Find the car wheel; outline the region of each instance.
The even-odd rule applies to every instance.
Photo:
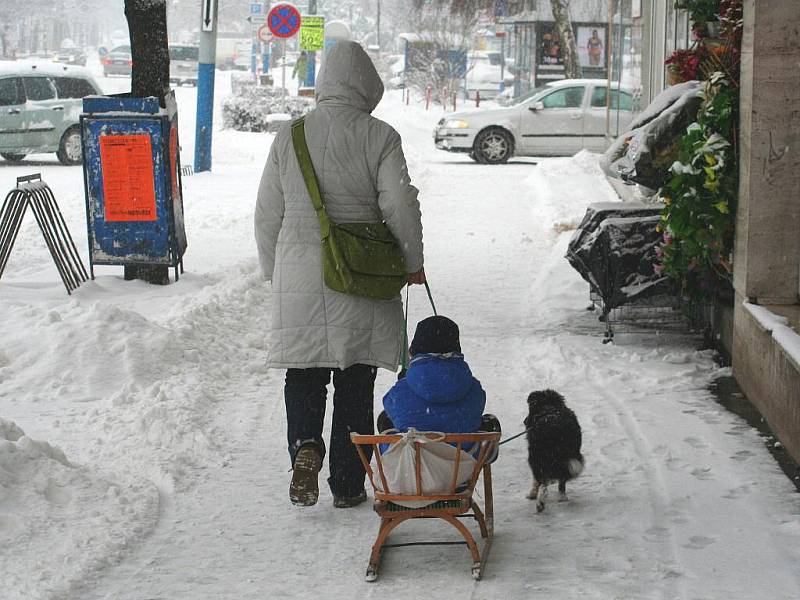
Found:
[[[5,160],[9,162],[16,163],[21,162],[25,158],[26,154],[2,153],[0,154]]]
[[[498,128],[491,128],[481,132],[476,138],[474,146],[474,153],[478,162],[485,164],[499,164],[507,162],[513,153],[513,139],[509,133],[502,129]]]
[[[474,150],[468,153],[469,158],[476,162],[481,163],[481,161],[480,159],[476,154]]]
[[[62,164],[69,165],[74,165],[81,164],[82,160],[82,145],[80,131],[76,125],[68,129],[63,135],[60,142],[59,149],[56,153],[58,159]]]

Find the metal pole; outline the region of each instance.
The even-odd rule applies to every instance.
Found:
[[[282,96],[285,98],[287,94],[286,85],[286,75],[287,41],[285,37],[282,40],[282,90],[283,88]]]
[[[377,31],[377,41],[378,51],[380,54],[381,48],[381,0],[377,0],[377,17],[376,21]]]
[[[500,93],[503,93],[505,90],[504,76],[505,66],[505,32],[501,39],[501,60],[500,83],[499,85],[500,89]]]
[[[199,46],[196,123],[194,170],[198,172],[211,170],[212,160],[211,152],[212,145],[215,63],[216,57],[217,15],[217,0],[203,0],[202,4]]]

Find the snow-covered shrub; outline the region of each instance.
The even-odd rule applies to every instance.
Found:
[[[236,82],[236,92],[223,101],[223,123],[225,128],[232,128],[239,131],[259,132],[272,130],[272,122],[276,119],[267,119],[271,114],[287,114],[294,118],[300,117],[313,109],[315,103],[313,98],[289,96],[283,96],[282,88],[252,85],[247,84],[243,79]]]

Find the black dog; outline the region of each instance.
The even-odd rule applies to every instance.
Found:
[[[558,480],[560,501],[566,501],[566,482],[578,476],[583,470],[584,460],[580,451],[582,440],[581,429],[575,414],[565,405],[564,398],[558,393],[550,389],[531,393],[528,398],[529,413],[524,422],[527,430],[528,450],[528,460],[533,476],[533,486],[527,498],[537,500],[537,513],[544,510],[548,484]]]

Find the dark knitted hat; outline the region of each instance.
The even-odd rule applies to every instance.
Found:
[[[417,326],[410,348],[410,355],[414,355],[426,353],[443,354],[453,352],[461,352],[458,327],[456,323],[444,316],[433,316],[420,321]]]

